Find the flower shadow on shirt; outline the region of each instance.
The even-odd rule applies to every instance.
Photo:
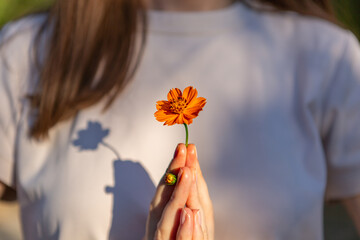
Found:
[[[99,144],[103,142],[103,139],[109,135],[110,130],[108,129],[103,129],[101,123],[97,122],[88,121],[86,129],[78,131],[78,137],[77,139],[73,141],[73,145],[79,147],[80,151],[85,150],[95,150],[98,148]]]
[[[130,161],[125,161],[117,160],[113,162],[114,168],[114,187],[107,186],[104,190],[108,193],[113,194],[114,200],[112,225],[109,234],[109,240],[118,239],[126,239],[133,240],[142,239],[145,234],[145,228],[150,202],[155,191],[155,187],[149,176],[141,164]]]
[[[78,131],[78,138],[73,141],[73,145],[80,148],[80,151],[90,150],[95,151],[101,146],[107,148],[114,154],[116,158],[113,162],[114,186],[106,186],[104,189],[105,193],[113,195],[113,200],[112,221],[109,233],[108,239],[120,239],[133,240],[142,239],[145,233],[145,227],[151,199],[155,192],[155,186],[146,171],[140,163],[128,160],[122,160],[115,147],[103,140],[110,134],[110,129],[104,129],[101,123],[96,121],[89,121],[86,129]]]

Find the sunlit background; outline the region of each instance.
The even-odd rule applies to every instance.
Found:
[[[335,203],[330,205],[327,205],[324,212],[325,224],[324,228],[326,240],[359,240],[360,237],[357,237],[356,231],[348,216],[341,205]],[[9,21],[20,17],[30,12],[46,10],[54,0],[0,0],[0,28]],[[0,203],[0,240],[17,240],[21,239],[21,234],[19,225],[18,208],[15,203]],[[348,28],[356,34],[360,40],[360,0],[333,0],[333,5],[338,19]]]

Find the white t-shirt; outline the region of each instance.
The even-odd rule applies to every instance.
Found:
[[[22,225],[25,239],[139,239],[143,236],[148,207],[157,183],[165,171],[177,143],[184,141],[185,133],[182,125],[165,127],[154,119],[155,102],[164,99],[170,88],[184,88],[191,85],[197,88],[200,96],[207,98],[207,104],[204,109],[189,127],[190,141],[196,143],[200,161],[214,205],[216,222],[216,239],[279,240],[319,240],[323,238],[323,199],[340,199],[360,194],[360,50],[358,42],[351,33],[325,21],[288,12],[280,14],[256,12],[239,3],[222,10],[194,13],[149,11],[149,33],[145,52],[135,78],[107,112],[102,114],[103,103],[82,111],[73,119],[59,124],[50,131],[50,140],[39,142],[28,138],[29,124],[29,104],[25,97],[37,79],[30,48],[36,31],[45,16],[27,18],[8,25],[2,32],[2,39],[11,38],[0,51],[0,180],[16,188],[21,209]]]

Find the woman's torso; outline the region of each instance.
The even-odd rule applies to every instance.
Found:
[[[28,115],[29,107],[23,100],[16,135],[16,177],[25,239],[140,239],[144,232],[148,207],[157,183],[161,179],[177,143],[184,140],[184,126],[165,127],[154,119],[155,102],[165,98],[169,88],[184,88],[191,85],[198,89],[199,95],[207,98],[207,105],[190,127],[190,142],[196,143],[201,166],[208,184],[215,210],[217,239],[282,239],[322,239],[322,210],[327,180],[327,165],[322,142],[323,115],[322,103],[332,70],[337,64],[336,55],[325,55],[344,48],[344,33],[335,27],[319,20],[304,18],[292,13],[276,15],[256,13],[237,3],[230,8],[211,13],[193,14],[149,12],[150,22],[148,40],[142,61],[133,80],[108,111],[102,114],[102,103],[82,111],[72,120],[59,124],[50,131],[50,139],[44,142],[37,142],[26,137],[31,120]],[[32,66],[25,66],[22,75],[28,75]],[[330,40],[328,36],[338,38]]]

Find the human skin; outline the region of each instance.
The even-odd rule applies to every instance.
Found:
[[[360,195],[349,198],[347,198],[343,200],[342,201],[349,214],[353,220],[354,223],[357,229],[358,234],[360,237]]]
[[[5,190],[5,186],[1,181],[0,183],[0,197],[2,200]]]
[[[147,223],[145,240],[156,239],[156,240],[169,239],[189,239],[198,240],[207,239],[211,240],[214,239],[214,220],[212,203],[208,191],[207,186],[202,174],[198,160],[195,145],[191,144],[186,148],[184,144],[179,144],[176,149],[173,160],[171,161],[167,171],[177,174],[179,178],[176,186],[167,186],[161,180],[158,186],[154,197],[151,203]],[[181,224],[181,220],[184,219],[185,215],[188,224]]]

